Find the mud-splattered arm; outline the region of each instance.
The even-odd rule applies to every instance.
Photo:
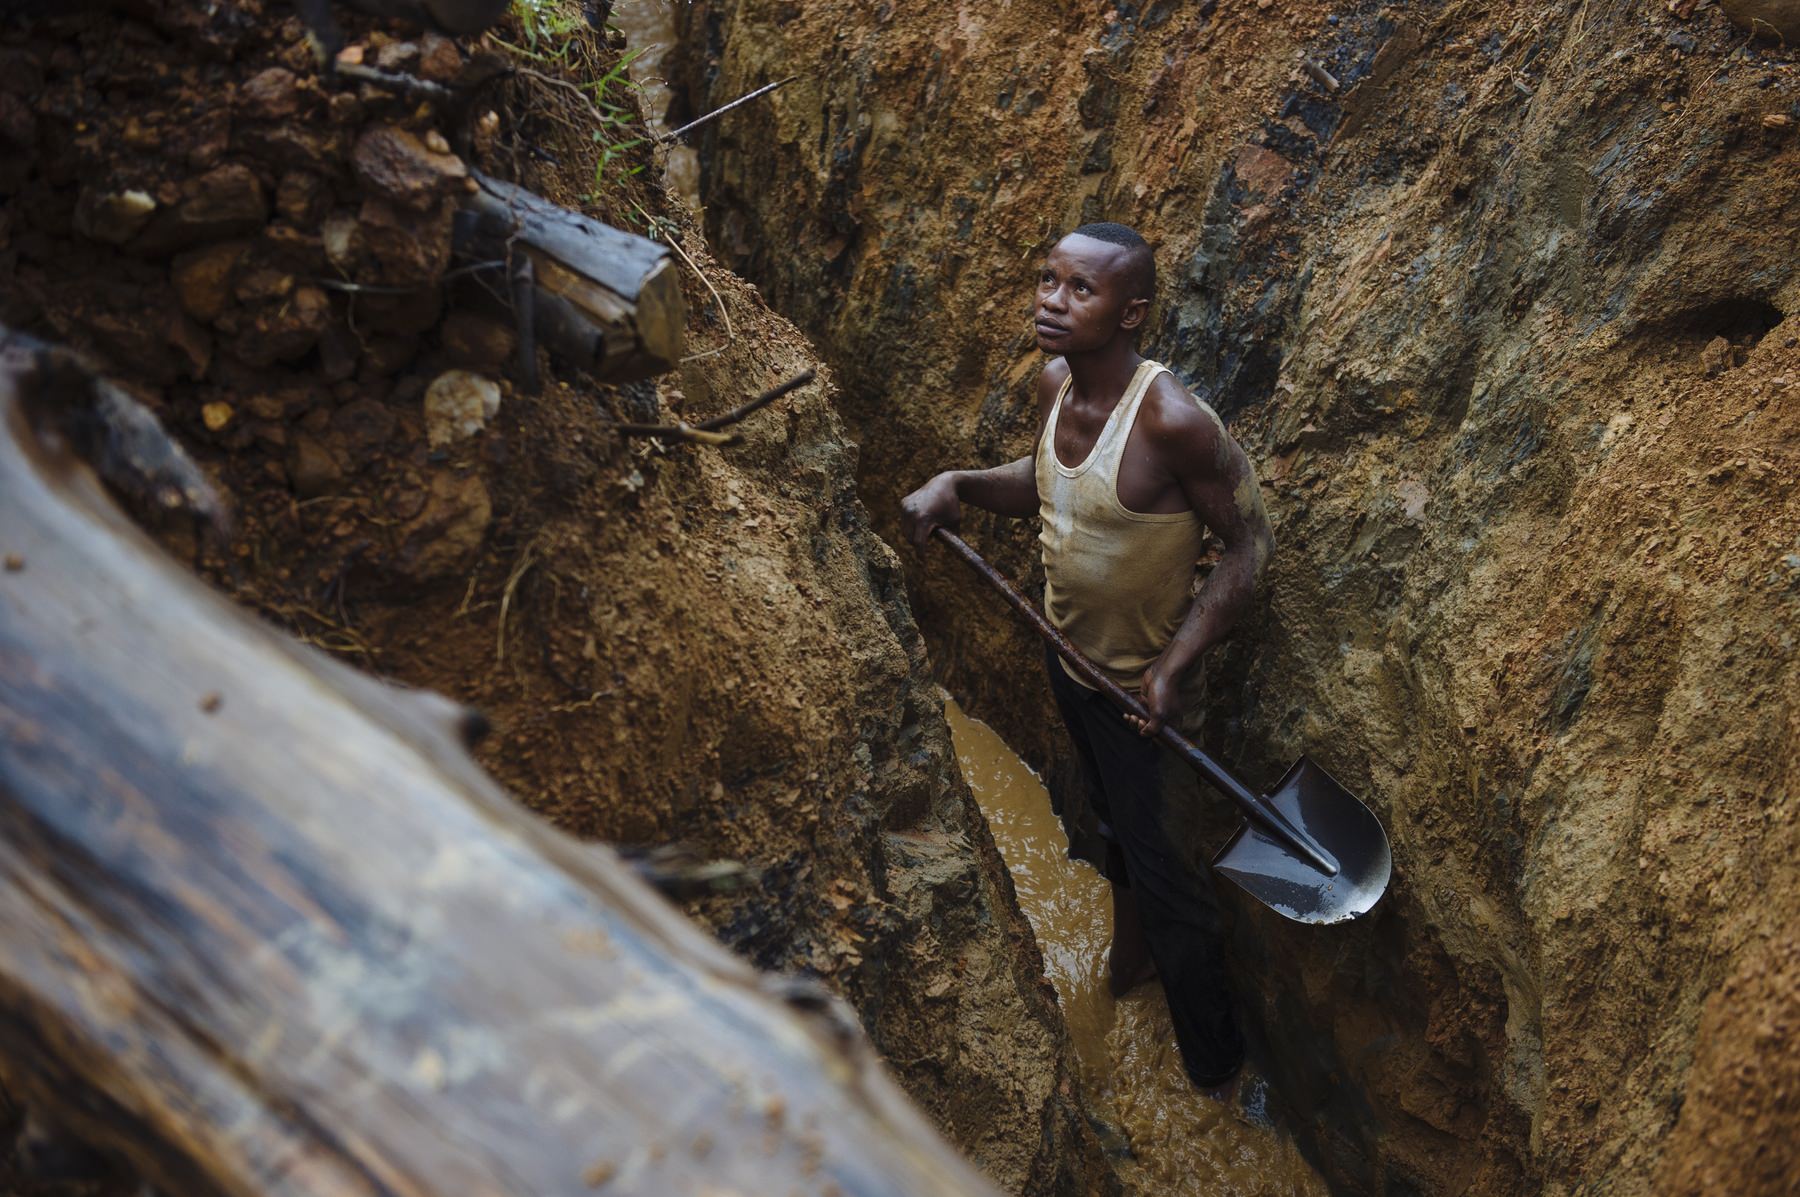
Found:
[[[1212,409],[1182,393],[1159,402],[1147,402],[1139,419],[1145,419],[1160,458],[1192,508],[1225,545],[1220,560],[1201,585],[1188,612],[1170,644],[1145,672],[1141,694],[1157,720],[1136,726],[1153,736],[1162,722],[1178,714],[1178,686],[1184,674],[1210,647],[1224,639],[1254,599],[1257,583],[1275,544],[1252,464]],[[1177,388],[1166,375],[1158,387]]]

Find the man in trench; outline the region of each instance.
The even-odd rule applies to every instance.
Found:
[[[1038,436],[1034,453],[990,470],[941,472],[902,501],[903,531],[923,551],[935,527],[956,529],[964,502],[1014,519],[1040,515],[1046,614],[1106,675],[1139,698],[1151,719],[1127,717],[1051,654],[1045,654],[1051,689],[1076,749],[1106,849],[1100,867],[1113,886],[1115,918],[1108,973],[1115,996],[1160,974],[1186,1071],[1197,1088],[1227,1097],[1245,1056],[1223,960],[1221,919],[1211,879],[1186,863],[1191,854],[1170,840],[1170,814],[1200,799],[1192,771],[1153,738],[1165,722],[1190,732],[1197,718],[1198,659],[1223,638],[1250,604],[1273,541],[1252,466],[1216,415],[1159,364],[1138,354],[1137,341],[1155,293],[1155,261],[1144,239],[1126,226],[1100,222],[1079,227],[1054,246],[1039,275],[1034,318],[1038,348],[1053,357],[1037,378]],[[1208,527],[1224,542],[1223,555],[1196,590],[1196,563]]]

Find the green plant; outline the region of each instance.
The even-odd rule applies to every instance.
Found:
[[[591,98],[608,125],[623,125],[636,122],[638,118],[634,106],[617,103],[608,94],[617,95],[612,89],[617,87],[625,91],[636,92],[641,90],[640,85],[629,75],[629,68],[641,54],[642,50],[632,49],[623,53],[613,67],[597,79],[581,85],[583,91],[591,93]]]
[[[582,17],[575,9],[559,0],[513,0],[513,7],[525,36],[525,47],[509,46],[513,50],[540,62],[561,62],[566,60],[571,44],[570,35],[582,25]]]
[[[595,166],[594,183],[596,194],[610,182],[628,178],[644,171],[644,163],[637,163],[610,180],[607,172],[615,159],[639,145],[644,144],[647,139],[639,137],[616,143],[603,142],[600,132],[596,132],[594,137],[601,145],[601,155]]]
[[[597,193],[611,182],[640,173],[644,168],[644,163],[635,164],[615,177],[609,177],[615,160],[649,141],[649,137],[637,133],[643,127],[635,104],[620,102],[622,91],[639,91],[639,84],[629,76],[629,67],[641,51],[632,50],[625,53],[613,67],[598,78],[582,85],[583,91],[588,94],[601,121],[592,132],[592,139],[601,149],[594,173],[594,186]]]
[[[518,57],[552,68],[547,73],[521,68],[519,74],[545,85],[550,95],[579,98],[579,117],[573,106],[564,108],[557,120],[567,128],[585,124],[599,152],[588,200],[594,200],[608,186],[643,171],[643,162],[620,171],[614,166],[618,159],[652,140],[633,101],[625,94],[641,90],[629,73],[642,50],[626,50],[598,77],[576,82],[597,66],[598,40],[580,36],[586,21],[572,0],[511,0],[523,34],[523,45],[513,44],[490,32],[489,39]]]

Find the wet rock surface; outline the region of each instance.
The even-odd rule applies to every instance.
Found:
[[[743,443],[727,451],[617,436],[614,422],[703,420],[818,362],[807,341],[708,256],[701,231],[644,175],[646,147],[601,157],[575,94],[538,81],[515,81],[473,116],[473,149],[449,151],[460,129],[414,98],[318,81],[299,25],[285,5],[155,3],[0,26],[0,134],[25,152],[0,154],[0,321],[82,348],[153,406],[233,499],[240,531],[229,546],[199,540],[180,522],[162,531],[217,584],[313,644],[480,707],[495,725],[479,755],[512,791],[569,830],[626,845],[682,844],[699,859],[735,859],[755,869],[755,885],[692,901],[689,911],[761,966],[817,977],[848,998],[912,1096],[995,1178],[1018,1192],[1075,1194],[1116,1190],[1079,1092],[1062,1023],[1002,863],[959,775],[894,555],[871,531],[852,484],[854,452],[833,409],[830,375],[742,422]],[[494,295],[449,271],[452,210],[471,166],[623,226],[654,217],[708,276],[683,266],[694,360],[661,380],[607,388],[549,367],[541,395],[515,387],[517,334]],[[403,43],[387,26],[349,23],[353,57],[445,78],[461,68],[463,51],[441,38]],[[578,30],[573,59],[604,73],[618,52]]]
[[[1060,231],[1088,218],[1135,223],[1158,245],[1164,291],[1147,345],[1226,415],[1260,470],[1279,545],[1262,612],[1210,664],[1207,741],[1251,777],[1271,780],[1303,750],[1373,803],[1394,837],[1396,886],[1377,917],[1350,928],[1306,932],[1244,908],[1235,938],[1249,1003],[1266,1029],[1276,1080],[1333,1184],[1356,1192],[1780,1192],[1796,1169],[1794,1083],[1770,1043],[1792,1019],[1779,987],[1796,910],[1796,557],[1800,270],[1790,235],[1800,198],[1800,70],[1790,49],[1745,38],[1716,7],[1488,6],[1478,13],[1316,4],[959,6],[948,12],[826,3],[797,8],[715,0],[688,9],[688,107],[698,111],[810,64],[754,114],[721,118],[700,138],[709,226],[720,251],[817,340],[838,371],[846,418],[863,443],[858,479],[879,528],[893,531],[897,498],[940,467],[1011,460],[1031,447],[1036,356],[1025,321],[1033,263]],[[904,559],[933,659],[952,688],[1060,785],[1072,781],[1029,641],[947,561]],[[1032,530],[974,517],[966,534],[1017,576],[1033,574]]]

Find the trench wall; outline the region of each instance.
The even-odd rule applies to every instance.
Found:
[[[1710,6],[1625,4],[1016,3],[918,6],[706,0],[687,9],[685,87],[696,112],[790,73],[800,77],[754,110],[712,124],[700,143],[708,227],[720,254],[811,335],[838,372],[840,410],[863,446],[857,477],[878,529],[893,536],[898,498],[941,467],[1001,463],[1031,449],[1036,355],[1026,319],[1035,262],[1060,232],[1087,218],[1132,222],[1157,244],[1163,291],[1146,345],[1225,415],[1258,467],[1279,543],[1260,610],[1209,664],[1207,740],[1253,778],[1270,779],[1304,750],[1371,802],[1393,835],[1397,880],[1380,914],[1350,928],[1306,930],[1242,908],[1235,936],[1247,1001],[1265,1030],[1278,1083],[1332,1181],[1350,1192],[1782,1192],[1797,1163],[1796,997],[1796,731],[1800,729],[1800,459],[1800,74],[1792,51],[1750,38]],[[1060,785],[1071,777],[1030,642],[951,560],[902,557],[937,673]],[[1032,575],[1033,531],[974,517],[966,534],[1015,575]]]
[[[232,496],[240,531],[230,545],[198,544],[179,520],[162,532],[214,582],[294,633],[377,671],[475,704],[494,722],[481,759],[516,795],[569,830],[640,851],[675,847],[677,863],[732,859],[756,869],[754,883],[690,902],[688,911],[760,966],[817,976],[849,998],[906,1089],[980,1166],[1013,1191],[1077,1194],[1114,1191],[1073,1074],[1063,1025],[1005,869],[959,774],[894,553],[873,533],[854,489],[855,452],[831,403],[836,383],[804,338],[708,254],[702,232],[654,183],[643,143],[603,156],[577,91],[554,82],[603,77],[620,53],[581,22],[540,42],[511,22],[498,35],[537,51],[540,76],[485,85],[474,108],[452,113],[368,87],[324,83],[288,5],[150,3],[122,11],[0,20],[0,321],[82,349],[155,408]],[[469,165],[535,188],[556,201],[683,245],[690,360],[674,375],[603,387],[549,362],[541,395],[513,385],[514,330],[497,298],[453,274],[449,223]],[[349,35],[372,64],[464,87],[505,49],[350,18]],[[744,444],[724,450],[619,437],[612,424],[716,415],[811,365],[821,380],[743,422]],[[443,439],[427,414],[429,389],[453,369],[488,380],[499,407]],[[635,135],[626,122],[598,131],[620,144]]]

